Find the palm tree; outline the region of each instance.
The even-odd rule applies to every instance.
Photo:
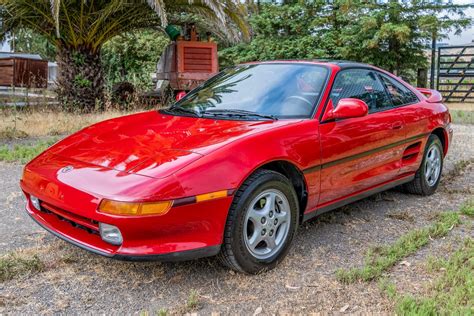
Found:
[[[0,0],[0,13],[2,36],[15,29],[26,28],[42,35],[56,47],[59,72],[57,81],[58,87],[58,96],[61,102],[71,109],[91,110],[103,104],[104,88],[104,79],[100,59],[102,45],[114,36],[133,30],[143,28],[159,28],[164,29],[168,22],[168,14],[191,13],[203,16],[217,28],[227,30],[227,35],[234,39],[239,35],[248,37],[248,30],[244,21],[244,10],[238,0]]]

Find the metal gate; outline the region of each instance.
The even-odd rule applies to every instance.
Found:
[[[438,64],[437,89],[443,96],[445,102],[474,102],[474,45],[469,46],[447,46],[438,48]]]

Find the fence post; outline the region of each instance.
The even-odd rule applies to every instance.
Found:
[[[428,72],[426,68],[419,68],[417,71],[417,87],[424,88],[428,87],[427,86],[428,76]]]

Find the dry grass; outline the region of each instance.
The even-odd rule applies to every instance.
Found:
[[[43,270],[44,264],[36,254],[31,254],[27,251],[16,251],[0,257],[0,282],[2,282],[21,276],[37,273]]]
[[[409,212],[407,211],[400,211],[396,212],[392,212],[388,214],[387,213],[387,217],[403,221],[411,222],[411,223],[415,222],[415,216]]]
[[[469,103],[465,102],[463,103],[446,103],[447,107],[451,110],[455,110],[470,111],[474,111],[474,103]]]
[[[140,110],[130,111],[124,111],[112,110],[101,112],[86,114],[78,114],[61,111],[47,110],[25,110],[17,111],[11,109],[0,111],[1,120],[0,121],[0,139],[9,139],[29,137],[39,137],[61,135],[70,134],[94,123],[113,118],[133,113],[140,112]]]

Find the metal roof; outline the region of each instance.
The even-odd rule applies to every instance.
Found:
[[[8,52],[0,52],[0,59],[11,58],[15,57],[22,58],[37,60],[43,60],[39,54],[18,53]]]

